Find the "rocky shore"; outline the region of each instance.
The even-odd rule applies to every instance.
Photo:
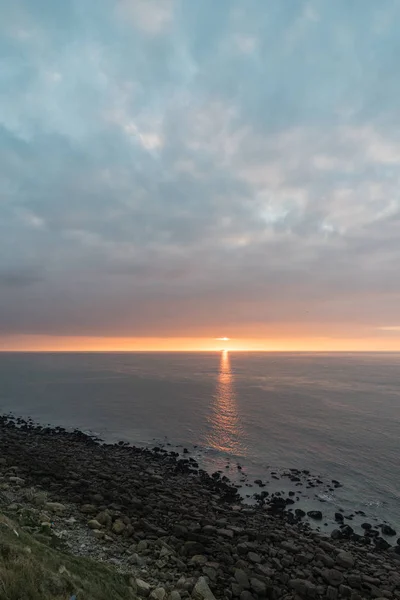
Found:
[[[338,527],[327,537],[313,530],[302,520],[302,511],[293,510],[292,495],[260,495],[258,506],[250,507],[243,504],[235,487],[218,473],[211,476],[202,470],[188,452],[184,458],[164,448],[142,449],[122,444],[104,444],[78,431],[68,432],[61,428],[43,428],[32,423],[0,416],[0,509],[26,518],[26,527],[39,537],[50,533],[76,555],[85,555],[114,565],[129,576],[133,595],[157,600],[202,599],[317,598],[360,600],[364,598],[400,599],[400,542],[390,546],[381,534],[390,535],[396,543],[396,533],[387,525],[375,528],[366,522],[363,535],[356,534],[351,526],[338,517]]]

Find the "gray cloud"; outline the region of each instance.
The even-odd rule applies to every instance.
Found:
[[[347,3],[296,2],[290,7],[253,1],[243,16],[238,2],[222,3],[208,12],[206,3],[197,3],[189,13],[186,2],[115,2],[114,11],[101,2],[89,13],[85,7],[42,7],[41,12],[21,0],[20,11],[6,10],[4,47],[11,67],[2,71],[0,84],[6,91],[0,102],[0,331],[4,334],[104,335],[213,335],[219,327],[252,335],[292,324],[314,334],[365,335],[397,322],[400,285],[397,273],[400,248],[399,187],[400,138],[392,124],[398,120],[398,66],[391,58],[399,38],[385,10],[397,15],[393,2],[368,2],[349,16]],[[54,34],[63,21],[66,26],[59,38]],[[380,92],[374,92],[379,75]]]

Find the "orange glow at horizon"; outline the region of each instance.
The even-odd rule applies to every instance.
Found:
[[[290,337],[250,338],[242,337],[228,339],[230,340],[208,337],[157,337],[135,338],[122,337],[54,336],[21,335],[19,336],[6,336],[0,337],[0,351],[47,351],[52,352],[61,351],[81,351],[85,352],[96,351],[112,352],[125,351],[217,351],[225,350],[234,351],[306,351],[310,352],[325,351],[369,351],[373,352],[386,351],[400,352],[400,335],[394,335],[356,338],[316,337]]]

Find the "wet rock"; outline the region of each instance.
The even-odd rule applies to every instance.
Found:
[[[378,536],[374,540],[375,548],[378,550],[386,550],[390,548],[391,547],[389,543],[383,538]]]
[[[311,510],[313,511],[308,511],[307,514],[309,517],[315,520],[322,520],[323,516],[321,511],[315,510]]]
[[[388,536],[394,536],[396,535],[396,531],[390,526],[386,524],[383,524],[381,528],[382,534]]]
[[[343,514],[339,512],[335,512],[335,521],[339,522],[343,522],[344,518]]]

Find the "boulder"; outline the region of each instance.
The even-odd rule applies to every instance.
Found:
[[[383,524],[381,528],[382,534],[388,536],[394,536],[396,535],[396,531],[390,526],[386,524]]]
[[[321,511],[317,510],[311,510],[313,511],[308,511],[307,514],[309,517],[315,520],[322,520],[323,516]]]

